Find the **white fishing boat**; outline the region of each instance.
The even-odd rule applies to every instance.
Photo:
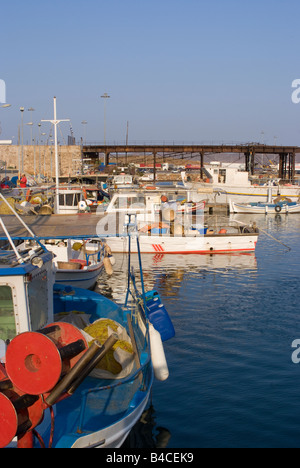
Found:
[[[52,255],[27,226],[29,235],[22,240],[34,243],[31,249],[18,250],[15,245],[21,239],[11,237],[0,217],[0,225],[5,235],[0,240],[9,244],[11,250],[0,250],[0,447],[36,448],[48,446],[52,448],[119,448],[141,416],[149,400],[154,377],[164,381],[169,375],[162,342],[162,334],[169,325],[169,317],[163,316],[163,327],[159,330],[161,319],[160,312],[163,308],[155,293],[146,294],[142,280],[142,294],[138,295],[134,276],[128,267],[128,292],[126,302],[123,307],[94,292],[56,284],[52,264]],[[166,338],[174,336],[172,325]]]
[[[255,223],[253,225],[239,224],[234,221],[227,220],[221,224],[214,225],[214,227],[202,224],[194,224],[184,218],[182,224],[177,218],[169,222],[151,222],[148,224],[135,220],[130,226],[133,235],[139,238],[140,247],[141,253],[182,254],[209,254],[243,252],[254,252],[257,244],[259,233],[258,229]],[[131,248],[126,224],[125,228],[121,233],[121,224],[117,236],[111,233],[107,240],[107,243],[113,253],[119,253],[131,251],[133,253],[138,253],[134,244]],[[115,229],[116,225],[116,220],[108,218],[104,218],[97,226],[97,234],[99,237],[109,234],[110,227]]]
[[[186,188],[197,191],[200,194],[205,194],[207,201],[211,203],[218,203],[222,204],[229,203],[229,200],[236,203],[264,202],[268,196],[269,183],[261,185],[253,184],[249,177],[249,173],[238,168],[224,165],[219,162],[216,162],[209,165],[205,165],[205,170],[208,176],[206,182],[193,182],[189,181],[189,174],[186,172],[182,172],[182,180]],[[297,203],[300,193],[300,189],[299,185],[284,184],[280,179],[272,180],[273,185],[272,190],[274,196],[280,196],[288,198]]]
[[[270,185],[268,188],[268,196],[266,201],[262,202],[241,203],[237,203],[230,200],[229,206],[230,208],[230,212],[233,213],[266,214],[279,214],[300,213],[300,205],[299,201],[293,203],[291,199],[285,197],[279,196],[273,199],[272,187]]]
[[[287,214],[300,213],[300,204],[296,202],[291,202],[279,201],[276,203],[261,202],[255,203],[237,203],[230,201],[230,212],[233,213],[258,214]]]
[[[235,233],[231,232],[219,233],[211,233],[203,235],[199,234],[191,234],[184,236],[178,236],[172,237],[169,232],[159,235],[148,235],[139,233],[141,253],[147,253],[151,254],[155,253],[168,254],[210,254],[244,252],[254,252],[258,239],[258,233],[255,229],[251,232],[246,232],[246,227],[241,230],[237,227]],[[129,242],[127,237],[121,235],[120,237],[110,237],[107,242],[113,253],[129,252]],[[132,253],[137,253],[137,249],[133,246]]]
[[[104,268],[104,264],[105,252],[103,243],[100,241],[94,243],[93,251],[87,249],[88,239],[81,239],[60,237],[60,238],[45,240],[43,242],[47,249],[54,254],[55,279],[56,283],[87,289],[93,289]]]
[[[124,192],[115,192],[106,210],[107,214],[116,216],[123,215],[137,215],[137,220],[146,222],[155,221],[158,219],[157,215],[172,208],[176,213],[187,214],[194,214],[205,209],[205,201],[194,201],[195,194],[183,188],[173,187],[164,188],[152,187],[148,189],[144,188],[134,191],[132,190]]]

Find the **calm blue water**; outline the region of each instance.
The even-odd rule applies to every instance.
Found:
[[[138,432],[144,437],[135,445],[146,446],[161,438],[168,448],[225,447],[300,447],[300,365],[293,364],[291,357],[293,351],[291,344],[296,339],[300,339],[299,295],[300,291],[300,215],[276,216],[252,216],[262,230],[255,255],[223,256],[144,256],[143,260],[145,279],[148,288],[157,287],[175,326],[176,338],[164,344],[171,377],[165,382],[155,382],[153,393],[153,411],[148,415],[150,435],[144,436],[146,424],[139,425]],[[102,285],[102,289],[117,301],[124,293],[123,272],[126,268],[126,259],[120,256],[117,260],[115,276]],[[272,239],[269,235],[288,245],[291,251]],[[248,219],[239,215],[238,220]]]

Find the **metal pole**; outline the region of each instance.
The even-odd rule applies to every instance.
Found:
[[[24,107],[22,107],[20,108],[21,114],[21,171],[20,171],[23,175],[24,169],[24,147],[23,149],[24,141],[24,136],[23,119]]]
[[[100,97],[104,99],[104,147],[106,144],[106,100],[110,98],[110,97],[107,93],[103,93],[105,94]]]
[[[38,181],[40,182],[41,178],[40,180],[41,172],[41,125],[40,123],[38,124],[39,130],[39,168],[38,170],[39,174]]]
[[[42,122],[49,122],[53,124],[54,126],[55,148],[55,160],[56,188],[56,194],[55,198],[56,202],[56,213],[60,215],[59,204],[59,166],[58,153],[57,132],[57,125],[61,122],[65,122],[70,121],[69,119],[57,120],[56,101],[56,97],[54,97],[54,120],[42,120]],[[44,160],[44,165],[45,163],[45,158]]]
[[[56,101],[56,97],[54,97],[54,130],[55,150],[55,164],[56,184],[56,210],[57,214],[60,214],[59,203],[59,166],[58,155],[57,134],[57,114]]]

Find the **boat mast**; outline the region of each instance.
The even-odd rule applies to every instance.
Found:
[[[60,214],[59,205],[59,168],[58,153],[57,132],[57,126],[62,122],[68,122],[71,120],[69,119],[65,119],[57,120],[57,112],[56,101],[56,97],[54,97],[54,120],[42,120],[42,122],[49,122],[53,124],[54,126],[55,151],[55,162],[56,184],[56,203],[55,201],[56,209],[56,214]]]

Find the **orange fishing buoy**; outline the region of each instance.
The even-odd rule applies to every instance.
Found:
[[[29,188],[26,193],[26,201],[29,202],[31,197],[31,191]]]
[[[225,229],[221,229],[219,232],[219,234],[227,234],[227,230]]]

